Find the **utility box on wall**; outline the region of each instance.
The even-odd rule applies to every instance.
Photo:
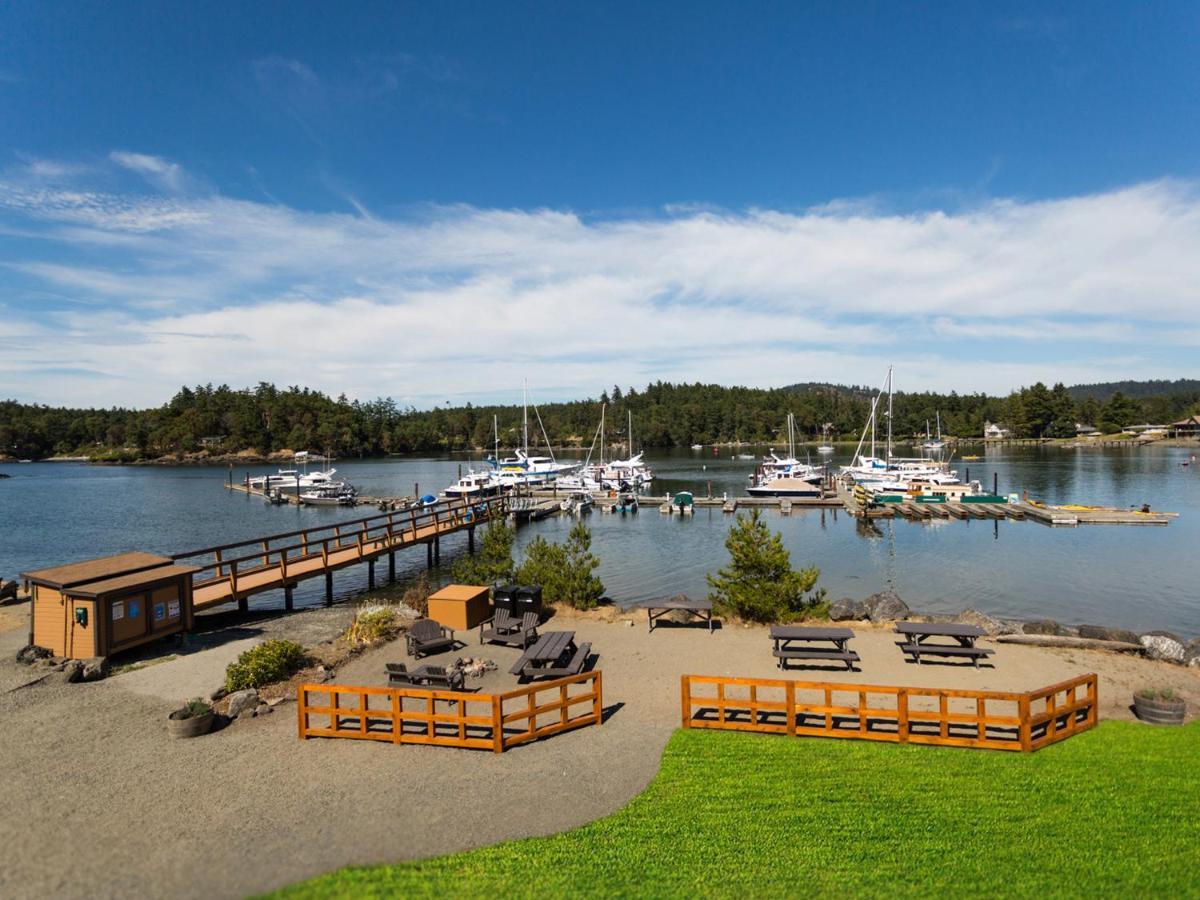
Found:
[[[31,642],[63,657],[82,659],[110,655],[168,635],[188,631],[193,625],[192,594],[192,575],[198,568],[175,564],[171,559],[139,551],[21,574],[30,585],[32,594],[31,615]]]

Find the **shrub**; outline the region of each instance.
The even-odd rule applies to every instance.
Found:
[[[365,606],[357,612],[354,620],[342,636],[349,644],[368,644],[394,636],[398,630],[394,609],[386,606]]]
[[[259,687],[288,678],[304,665],[305,655],[303,648],[292,640],[271,639],[241,654],[236,661],[227,667],[225,685],[227,692]]]
[[[515,529],[501,520],[492,520],[483,532],[480,550],[475,554],[470,554],[457,560],[452,569],[452,576],[457,583],[492,586],[496,584],[511,581],[513,577],[514,567],[512,552],[515,540]]]
[[[183,705],[175,714],[173,718],[180,720],[200,717],[206,715],[212,711],[212,706],[206,701],[200,698],[196,698],[186,701]]]
[[[789,555],[779,534],[770,532],[758,509],[747,516],[739,515],[730,529],[725,545],[730,554],[730,564],[714,575],[707,575],[711,598],[717,611],[751,621],[764,622],[790,621],[826,610],[824,589],[813,591],[819,575],[819,569],[812,567],[797,571],[792,569]]]
[[[600,562],[590,550],[591,534],[586,525],[579,521],[571,530],[565,543],[561,545],[549,542],[539,535],[526,548],[525,559],[516,572],[516,578],[520,583],[541,585],[546,601],[563,603],[578,609],[594,609],[604,592],[604,585],[594,573]]]
[[[1137,692],[1138,696],[1144,699],[1152,701],[1172,701],[1181,699],[1177,692],[1170,688],[1166,688],[1159,690],[1151,688],[1144,688]]]
[[[411,586],[407,588],[401,598],[401,602],[421,616],[427,615],[428,607],[428,599],[433,590],[427,574],[423,571]]]

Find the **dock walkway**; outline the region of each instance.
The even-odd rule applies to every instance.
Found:
[[[250,595],[283,588],[286,608],[291,608],[291,591],[297,582],[324,575],[326,579],[326,601],[332,601],[332,572],[364,562],[369,565],[369,584],[374,585],[374,562],[386,554],[389,560],[389,580],[395,580],[395,550],[426,544],[430,566],[440,560],[440,537],[466,530],[473,548],[475,526],[507,513],[507,498],[499,497],[471,502],[450,502],[427,508],[404,510],[175,554],[171,557],[200,567],[193,577],[193,601],[196,611],[235,601],[244,609]]]

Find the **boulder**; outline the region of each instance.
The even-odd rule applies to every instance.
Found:
[[[30,644],[19,650],[16,656],[17,662],[30,665],[39,660],[50,658],[52,655],[50,651],[44,648]]]
[[[75,683],[83,679],[84,662],[72,659],[66,661],[63,665],[61,671],[63,675],[63,680],[67,683]]]
[[[867,608],[869,618],[872,622],[895,621],[902,621],[908,618],[911,612],[906,603],[894,592],[889,590],[872,595],[864,601]]]
[[[1182,664],[1185,660],[1185,648],[1181,640],[1176,636],[1168,632],[1153,632],[1142,635],[1139,640],[1146,649],[1147,658]]]
[[[831,604],[829,610],[829,618],[834,621],[859,620],[868,618],[868,608],[864,602],[852,598],[846,597],[838,600]]]
[[[1125,629],[1111,628],[1105,626],[1082,624],[1078,628],[1079,636],[1083,638],[1131,643],[1139,643],[1139,638],[1136,633]]]
[[[1026,634],[1041,635],[1065,635],[1066,631],[1060,624],[1052,620],[1047,619],[1024,622],[1022,628],[1022,633]]]
[[[107,657],[94,657],[83,661],[82,676],[82,680],[88,682],[97,681],[106,678],[110,671],[110,665]]]
[[[994,636],[1013,632],[1012,627],[1003,621],[984,612],[969,608],[962,611],[955,620],[959,623],[973,625],[980,628],[989,636]]]
[[[12,602],[17,600],[18,584],[16,581],[4,581],[0,580],[0,603],[7,601]]]
[[[231,718],[235,718],[245,713],[253,714],[259,702],[257,689],[250,688],[233,692],[228,695],[228,708],[227,715]]]
[[[1200,667],[1200,639],[1194,639],[1185,645],[1185,650],[1184,663],[1190,667]]]

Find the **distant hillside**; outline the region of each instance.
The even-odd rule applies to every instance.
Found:
[[[1165,380],[1125,381],[1076,385],[1067,388],[1072,398],[1078,402],[1090,398],[1102,403],[1108,401],[1118,390],[1128,398],[1137,400],[1179,394],[1200,394],[1200,380],[1192,379],[1180,379],[1173,381]]]

